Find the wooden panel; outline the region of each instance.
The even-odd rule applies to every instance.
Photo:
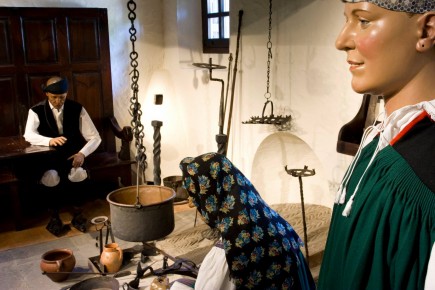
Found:
[[[13,63],[12,56],[11,40],[10,29],[10,24],[8,18],[0,18],[0,66],[3,65],[9,65]]]
[[[0,113],[2,121],[0,124],[0,136],[9,136],[18,135],[19,131],[16,125],[17,124],[15,116],[15,100],[14,96],[16,95],[15,86],[15,79],[12,77],[0,77],[0,100],[1,104],[0,109]]]
[[[101,77],[99,72],[85,72],[81,73],[75,73],[73,76],[73,80],[72,84],[75,95],[75,100],[84,105],[91,117],[96,119],[100,119],[103,114],[102,100],[103,98],[102,94],[102,90]]]
[[[14,75],[16,80],[13,84],[14,88],[7,90],[1,88],[1,92],[7,94],[2,98],[14,100],[17,107],[13,116],[7,116],[9,121],[5,119],[6,115],[0,116],[0,124],[10,124],[11,129],[0,131],[0,136],[9,136],[21,131],[22,123],[21,118],[27,119],[27,111],[31,106],[44,99],[45,95],[39,86],[50,77],[56,75],[67,78],[70,83],[68,97],[76,100],[83,104],[93,120],[103,139],[101,148],[110,152],[116,152],[115,138],[106,120],[113,115],[113,103],[111,77],[109,40],[107,16],[107,9],[93,8],[54,8],[0,7],[0,59],[11,59],[12,64],[5,66],[0,65],[0,78]],[[10,33],[10,44],[5,44],[4,40]]]
[[[55,27],[56,23],[55,19],[35,19],[23,17],[21,21],[22,23],[22,31],[24,43],[23,46],[25,53],[25,63],[29,64],[40,63],[58,63],[58,56],[56,35],[56,31]]]
[[[70,18],[68,21],[69,41],[70,45],[70,58],[71,62],[94,61],[99,61],[100,59],[99,29],[97,19],[93,18]]]
[[[60,74],[51,74],[53,73],[43,74],[36,73],[34,74],[26,74],[26,82],[28,85],[28,94],[29,98],[28,102],[29,104],[29,108],[33,105],[38,103],[46,99],[46,96],[42,89],[41,85],[45,83],[47,79],[51,77]]]
[[[105,140],[107,134],[104,130],[104,115],[103,98],[101,76],[99,72],[85,72],[81,73],[75,73],[72,78],[71,90],[74,91],[74,99],[83,105],[93,121],[96,127],[100,133],[103,140]],[[103,142],[102,145],[104,151],[105,142]]]

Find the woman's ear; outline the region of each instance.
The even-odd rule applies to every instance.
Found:
[[[416,47],[417,51],[422,52],[424,52],[433,49],[435,46],[435,12],[433,11],[429,11],[431,12],[427,12],[421,16],[418,20],[419,27],[420,31],[421,31],[419,40],[417,42]]]

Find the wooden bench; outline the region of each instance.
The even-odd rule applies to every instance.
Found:
[[[26,171],[35,169],[54,149],[49,147],[37,146],[32,146],[20,136],[13,137],[0,137],[0,193],[7,195],[7,199],[11,204],[11,211],[14,221],[16,230],[20,230],[24,228],[24,219],[23,214],[25,205],[24,201],[28,203],[33,207],[39,204],[27,201],[30,199],[42,200],[43,193],[38,192],[36,182],[26,177]],[[132,174],[131,165],[136,162],[130,158],[130,143],[133,137],[131,127],[127,126],[120,128],[115,118],[111,116],[108,120],[114,135],[121,140],[122,145],[120,151],[99,151],[89,155],[86,159],[86,168],[89,172],[89,181],[85,184],[90,188],[83,188],[94,193],[92,196],[100,195],[107,195],[109,191],[122,186],[128,186],[132,184]],[[72,195],[76,192],[63,192]],[[104,188],[100,185],[106,185]]]
[[[22,226],[22,217],[20,201],[19,194],[19,186],[18,188],[19,181],[12,170],[8,168],[0,168],[0,194],[8,194],[10,198],[12,205],[13,218],[14,220],[16,230],[20,230]],[[3,195],[1,198],[3,199]]]
[[[121,186],[128,186],[132,185],[132,174],[131,165],[136,162],[130,158],[130,144],[133,138],[132,128],[129,126],[120,127],[117,121],[114,117],[110,117],[108,121],[115,136],[121,140],[121,147],[119,152],[113,151],[107,151],[97,152],[92,154],[86,158],[86,165],[89,172],[89,176],[91,180],[103,181],[110,181],[114,182],[118,181]]]
[[[22,163],[27,168],[32,169],[31,163],[21,162],[21,160],[33,160],[33,156],[42,156],[49,153],[52,149],[50,147],[32,146],[21,137],[17,136],[14,137],[0,137],[0,190],[2,201],[1,205],[5,206],[6,212],[11,214],[14,220],[16,229],[18,230],[22,229],[22,223],[23,219],[22,214],[23,211],[21,202],[20,193],[23,186],[28,186],[28,184],[19,178],[18,173]],[[5,199],[8,201],[6,204]]]

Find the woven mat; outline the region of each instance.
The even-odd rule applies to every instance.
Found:
[[[218,240],[219,238],[219,231],[212,229],[206,224],[202,224],[193,228],[186,230],[179,234],[167,237],[163,240],[156,242],[156,247],[162,249],[171,256],[191,260],[196,264],[200,264],[205,256]]]
[[[162,249],[171,256],[190,260],[197,264],[201,263],[205,256],[219,238],[219,233],[204,224],[200,225],[177,234],[169,236],[163,240],[156,242],[156,247]],[[320,265],[327,236],[331,214],[331,209],[324,206],[309,204],[305,204],[305,212],[307,225],[308,241],[310,261],[310,268],[314,268]],[[270,206],[291,224],[302,239],[304,238],[302,213],[301,204],[278,204]]]

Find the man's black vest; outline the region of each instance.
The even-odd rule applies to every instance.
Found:
[[[63,117],[63,135],[59,134],[56,122],[52,111],[49,104],[48,100],[42,101],[31,108],[38,116],[40,123],[37,129],[40,134],[47,137],[56,137],[63,136],[67,138],[67,142],[62,146],[57,146],[55,147],[68,157],[78,152],[84,145],[85,141],[80,131],[80,114],[82,109],[82,105],[72,100],[66,99],[64,104]]]

